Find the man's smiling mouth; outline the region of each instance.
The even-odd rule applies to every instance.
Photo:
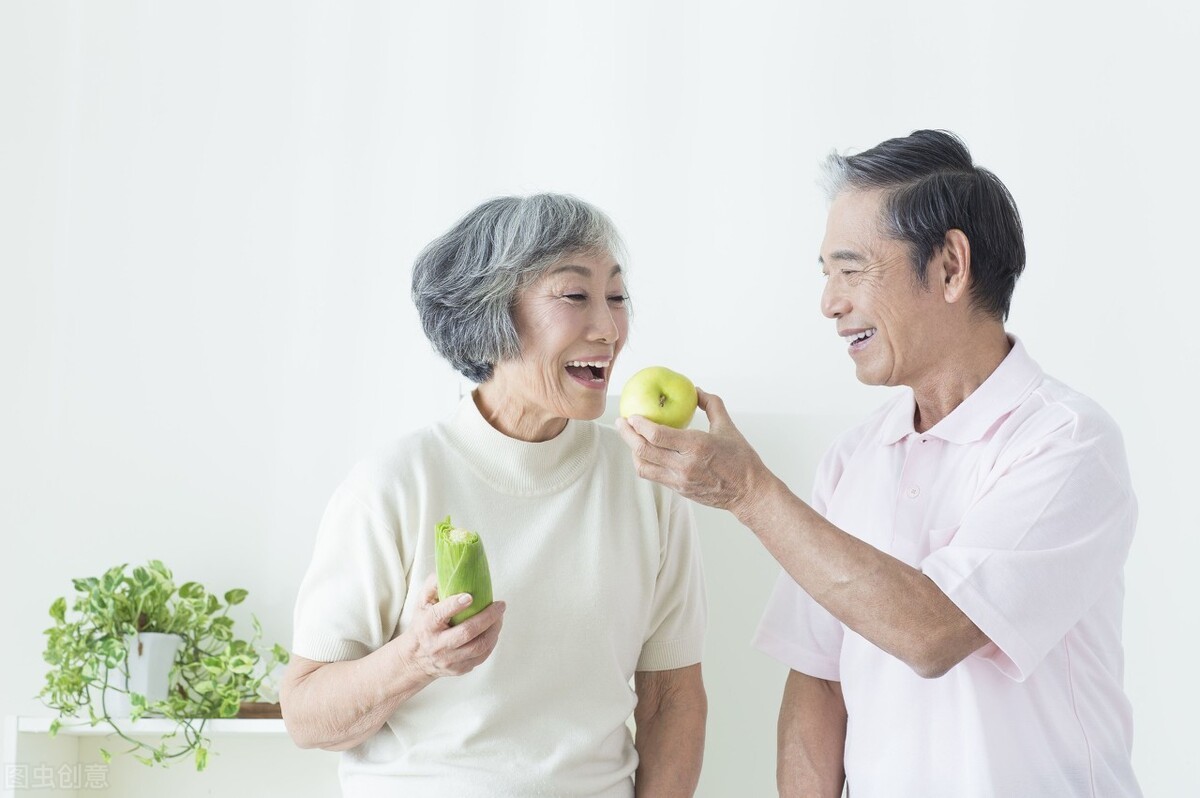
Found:
[[[852,349],[863,346],[862,345],[876,334],[878,328],[867,328],[859,331],[841,334],[843,338]]]

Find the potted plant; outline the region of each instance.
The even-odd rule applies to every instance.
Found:
[[[278,666],[288,661],[287,651],[277,644],[267,649],[259,645],[263,628],[252,614],[253,635],[249,640],[237,638],[230,609],[246,600],[247,590],[233,588],[219,597],[195,581],[176,586],[171,571],[159,560],[128,570],[128,564],[110,568],[102,576],[72,580],[76,594],[69,609],[66,597],[55,599],[49,610],[54,623],[48,630],[44,658],[51,667],[39,697],[60,715],[51,724],[51,735],[72,719],[94,726],[105,721],[132,747],[127,751],[146,765],[169,764],[190,754],[198,771],[205,768],[211,743],[204,730],[209,719],[235,717],[242,703],[260,700],[259,689]],[[134,737],[130,725],[148,714],[174,721],[174,728],[153,744]],[[166,665],[166,673],[148,668],[156,659]],[[110,753],[101,749],[105,762],[111,761]]]

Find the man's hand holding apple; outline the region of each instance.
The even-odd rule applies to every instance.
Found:
[[[774,478],[755,451],[737,429],[718,396],[697,389],[698,407],[705,412],[709,422],[709,431],[677,429],[655,423],[639,415],[617,420],[616,425],[621,436],[632,451],[637,473],[642,477],[660,483],[701,504],[731,511],[743,522],[752,514],[753,498]]]

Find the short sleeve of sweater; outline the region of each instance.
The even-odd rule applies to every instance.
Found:
[[[700,547],[692,507],[688,501],[672,494],[665,532],[660,538],[660,565],[655,584],[653,604],[648,627],[649,633],[645,641],[636,668],[640,671],[659,671],[685,667],[701,662],[707,613],[706,597]]]
[[[380,516],[384,514],[370,506],[371,483],[356,471],[336,490],[328,504],[319,527],[312,558],[299,590],[294,612],[293,652],[303,658],[324,662],[361,658],[379,648],[392,638],[398,622],[406,590],[405,576],[400,553],[398,532]]]

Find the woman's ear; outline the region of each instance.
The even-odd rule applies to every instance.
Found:
[[[940,255],[942,287],[944,297],[947,303],[955,303],[966,297],[971,274],[970,243],[964,232],[958,229],[952,229],[946,232]]]

